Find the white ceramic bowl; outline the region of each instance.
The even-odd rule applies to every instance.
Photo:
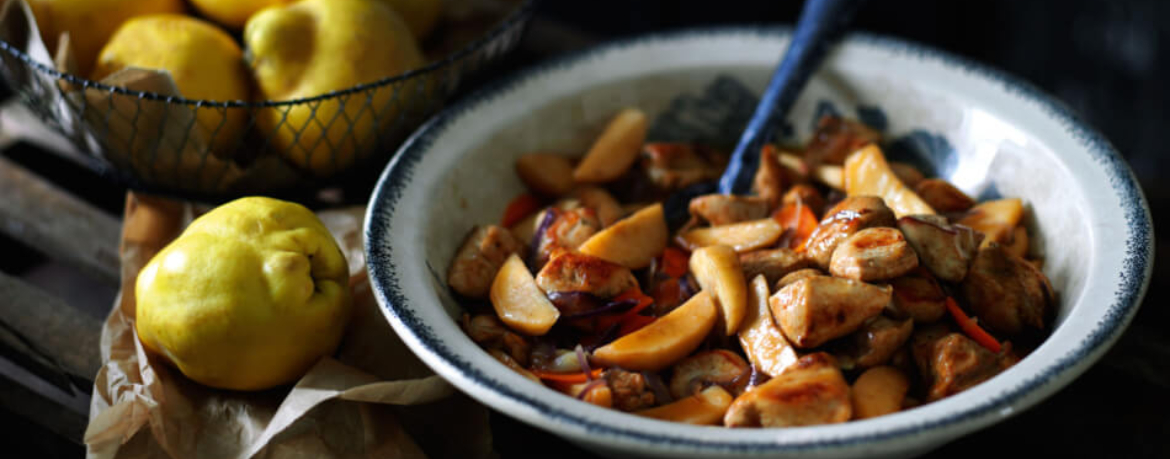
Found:
[[[617,109],[635,105],[654,115],[690,104],[720,76],[729,76],[755,91],[761,91],[789,38],[789,30],[736,28],[679,32],[618,42],[537,66],[471,96],[434,118],[411,138],[388,167],[370,201],[366,230],[370,278],[387,319],[410,347],[441,376],[488,406],[604,454],[668,457],[733,457],[756,456],[874,457],[914,455],[1018,413],[1067,385],[1107,351],[1135,313],[1150,276],[1153,236],[1148,208],[1127,164],[1101,135],[1083,124],[1061,104],[1027,84],[987,67],[918,45],[869,35],[853,35],[834,52],[803,94],[789,118],[793,140],[805,141],[818,114],[830,109],[884,126],[885,134],[920,154],[918,159],[974,196],[1021,196],[1028,205],[1028,223],[1060,301],[1055,330],[1039,348],[1009,370],[965,392],[918,408],[870,420],[837,425],[783,429],[732,429],[690,426],[645,419],[580,402],[524,379],[494,360],[462,333],[455,320],[462,310],[446,287],[444,272],[464,235],[473,225],[496,222],[507,202],[523,189],[512,167],[517,155],[538,150],[580,154]]]

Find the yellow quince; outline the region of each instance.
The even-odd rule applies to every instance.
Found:
[[[401,74],[424,64],[422,54],[411,32],[398,14],[379,0],[303,0],[286,6],[270,7],[254,15],[245,26],[244,37],[252,70],[264,99],[283,100],[312,97]],[[392,85],[317,102],[277,106],[258,113],[261,131],[273,137],[273,146],[292,164],[318,175],[329,175],[347,167],[372,149],[380,132],[397,120],[397,113],[405,103],[406,94],[395,99],[395,91],[406,93],[415,89]]]
[[[123,22],[133,17],[150,14],[182,13],[184,9],[183,0],[29,0],[38,24],[42,38],[52,53],[57,49],[59,35],[68,31],[80,75],[89,75],[100,50]]]
[[[99,80],[126,67],[163,70],[170,74],[181,94],[186,98],[220,101],[246,100],[250,98],[250,76],[244,63],[242,50],[226,32],[207,22],[183,15],[165,14],[138,17],[127,21],[114,35],[103,49],[98,59],[93,77]],[[194,110],[203,138],[212,142],[213,152],[222,157],[228,157],[237,148],[247,120],[247,112],[242,109],[200,107]]]
[[[196,219],[179,237],[158,253],[141,271],[136,282],[136,329],[143,346],[176,366],[187,377],[207,386],[236,390],[260,390],[295,381],[323,356],[332,354],[339,342],[351,312],[347,261],[330,233],[313,213],[301,205],[269,198],[248,197],[225,204]]]

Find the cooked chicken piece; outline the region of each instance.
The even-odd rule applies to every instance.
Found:
[[[805,184],[795,184],[782,196],[781,205],[787,205],[800,202],[811,210],[814,215],[821,215],[825,206],[825,199],[815,187]]]
[[[892,280],[889,283],[893,289],[891,312],[895,317],[909,317],[917,323],[928,323],[938,321],[945,313],[945,301],[947,296],[933,276],[924,267],[919,267],[903,276]]]
[[[753,183],[752,191],[767,202],[770,209],[776,208],[780,205],[783,192],[787,185],[792,181],[788,173],[779,162],[777,150],[770,146],[766,146],[762,149],[758,168]]]
[[[879,314],[890,301],[892,290],[889,286],[880,287],[854,280],[824,276],[814,276],[799,280],[781,289],[770,298],[770,306],[774,317],[787,337],[799,348],[813,348],[833,339],[849,334],[858,329],[866,320]]]
[[[884,203],[881,198],[870,196],[850,196],[841,201],[826,213],[806,244],[808,256],[822,269],[828,269],[834,251],[838,245],[847,238],[860,230],[875,227],[892,227],[895,223],[894,213]]]
[[[897,226],[902,232],[910,245],[918,255],[920,263],[939,279],[955,283],[962,281],[967,274],[968,268],[983,239],[983,235],[965,226],[946,223],[945,218],[931,215],[916,215],[900,218]]]
[[[579,253],[565,251],[559,253],[546,263],[536,277],[536,283],[547,295],[556,292],[585,292],[604,299],[614,297],[636,286],[637,280],[628,268],[599,258]]]
[[[654,406],[656,402],[654,393],[648,388],[645,378],[639,373],[614,368],[606,371],[604,376],[609,386],[612,390],[613,404],[615,408],[624,411],[636,411]]]
[[[914,188],[916,192],[931,208],[940,213],[947,213],[964,212],[976,205],[976,201],[948,182],[942,179],[933,178],[920,181]]]
[[[485,346],[490,346],[502,339],[507,329],[494,314],[478,314],[474,316],[465,313],[462,317],[462,327],[467,335],[474,341],[479,344]]]
[[[994,354],[961,333],[948,333],[939,337],[939,330],[931,328],[914,334],[912,347],[912,351],[920,372],[929,386],[928,401],[934,401],[960,392],[989,379],[1014,364],[1016,360],[1009,350],[1000,355]]]
[[[530,364],[531,344],[525,338],[520,335],[507,330],[502,336],[501,345],[502,349],[506,351],[510,357],[522,366],[526,367]]]
[[[807,268],[794,271],[783,276],[780,280],[776,282],[773,290],[778,291],[783,288],[800,280],[811,277],[824,276],[824,273],[814,268]]]
[[[1043,329],[1055,296],[1048,279],[1042,272],[1029,262],[1008,252],[1004,247],[993,243],[979,251],[961,287],[962,294],[970,306],[974,315],[985,325],[992,330],[1008,334],[1017,334],[1027,327]]]
[[[499,269],[511,254],[522,254],[525,247],[507,229],[493,225],[474,228],[469,234],[452,261],[447,274],[447,282],[454,291],[467,297],[479,299],[487,298],[490,287]]]
[[[606,227],[611,225],[622,217],[624,213],[620,203],[605,189],[594,186],[582,186],[572,191],[571,195],[579,201],[582,206],[589,207],[595,210],[601,223]]]
[[[724,424],[729,427],[792,427],[844,422],[850,419],[852,412],[849,386],[830,355],[820,352],[802,357],[786,371],[736,398],[724,416]]]
[[[535,236],[539,238],[539,243],[536,254],[538,266],[547,261],[556,249],[574,250],[596,233],[602,229],[601,223],[594,210],[587,207],[580,207],[564,210],[553,207],[544,212],[554,212],[552,223],[548,225],[546,229]],[[542,217],[538,219],[538,224],[546,217]]]
[[[763,197],[753,196],[736,196],[715,193],[697,197],[692,199],[689,204],[689,212],[693,215],[697,216],[710,223],[711,227],[762,219],[768,216],[768,203]]]
[[[925,180],[925,176],[914,166],[904,162],[890,161],[889,166],[899,180],[904,184],[912,189],[924,180]]]
[[[786,248],[768,250],[760,250],[739,254],[739,260],[744,273],[745,279],[751,279],[758,275],[764,275],[770,286],[790,273],[810,267],[812,264],[810,260],[802,254]]]
[[[725,388],[733,395],[737,395],[743,392],[749,382],[751,369],[746,361],[736,353],[725,349],[719,349],[698,353],[679,362],[674,365],[669,388],[672,396],[677,400],[697,394],[707,387],[713,385],[719,385]]]
[[[819,120],[817,128],[807,146],[806,157],[810,165],[814,167],[821,164],[828,164],[841,165],[850,154],[869,143],[880,143],[881,139],[880,133],[859,122],[832,116],[824,116]]]
[[[886,364],[895,353],[907,342],[913,330],[913,320],[909,319],[898,321],[882,316],[878,316],[866,322],[854,335],[854,342],[856,349],[854,356],[855,363],[858,367],[865,368]]]
[[[878,227],[861,230],[840,243],[833,253],[830,264],[830,273],[836,276],[863,281],[875,281],[891,279],[903,275],[918,266],[918,258],[914,250],[910,248],[901,232],[895,228]]]
[[[642,150],[642,165],[649,179],[658,187],[668,191],[680,189],[696,183],[718,179],[722,172],[723,165],[714,160],[718,154],[703,147],[687,143],[647,143]]]

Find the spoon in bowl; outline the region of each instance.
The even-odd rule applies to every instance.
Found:
[[[811,76],[820,66],[830,49],[844,33],[855,14],[866,0],[807,0],[788,47],[740,138],[719,181],[696,184],[670,195],[665,204],[666,215],[671,228],[678,228],[689,218],[688,205],[692,198],[717,191],[723,194],[746,194],[750,192],[754,176],[759,164],[760,150],[771,137],[778,122],[786,116]]]

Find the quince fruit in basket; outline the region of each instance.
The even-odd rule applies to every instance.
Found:
[[[207,386],[236,390],[260,390],[295,381],[321,357],[332,353],[339,343],[350,314],[347,261],[330,233],[312,212],[297,204],[261,197],[249,197],[230,202],[196,219],[183,234],[156,255],[141,271],[136,282],[136,328],[143,346],[177,366],[189,378]]]
[[[267,7],[289,3],[293,0],[191,0],[192,4],[202,13],[209,18],[229,28],[238,30],[242,28],[253,14]]]
[[[220,101],[249,100],[250,78],[247,68],[243,63],[243,53],[232,37],[212,24],[188,16],[165,14],[138,17],[127,21],[114,35],[101,52],[92,78],[99,80],[126,67],[162,70],[169,72],[181,94],[187,98]],[[196,119],[205,138],[212,142],[212,151],[225,157],[236,149],[247,120],[247,114],[243,110],[200,107],[196,111]]]
[[[271,7],[256,14],[247,23],[244,32],[250,63],[264,99],[283,100],[311,97],[400,74],[423,65],[423,57],[414,37],[399,15],[379,0],[304,0],[282,7]],[[273,137],[273,146],[291,163],[312,173],[327,175],[346,168],[374,145],[380,131],[391,126],[410,99],[406,94],[417,90],[412,86],[389,85],[326,101],[273,107],[257,113],[262,132]]]
[[[182,13],[184,9],[183,0],[28,0],[36,17],[42,38],[51,52],[57,48],[59,35],[68,31],[80,74],[88,75],[101,48],[122,24],[130,18],[147,14]]]

